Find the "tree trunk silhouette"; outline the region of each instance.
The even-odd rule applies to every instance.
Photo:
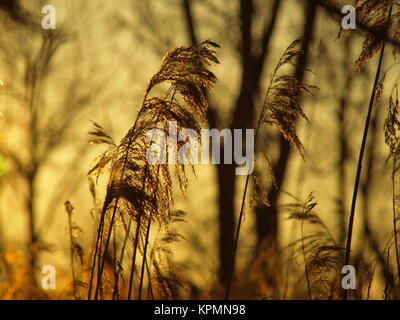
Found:
[[[262,72],[264,67],[269,49],[272,36],[276,23],[282,0],[276,0],[272,3],[270,20],[265,24],[261,38],[255,40],[252,36],[253,22],[255,10],[253,0],[240,0],[240,8],[238,20],[240,21],[240,43],[241,71],[240,90],[235,105],[233,117],[230,128],[241,129],[254,127],[254,99],[259,91]],[[235,165],[222,164],[216,166],[219,193],[218,197],[219,241],[219,280],[222,285],[226,285],[230,268],[230,262],[233,248],[235,221],[235,208],[234,204],[236,184]],[[192,44],[198,42],[196,31],[195,22],[191,8],[191,0],[182,0],[182,7],[184,11],[187,25],[188,35]],[[210,105],[209,123],[211,127],[217,128],[218,124],[215,117],[215,109]],[[261,51],[256,53],[254,49],[257,40],[261,46]],[[221,147],[221,155],[223,153],[222,146]]]
[[[347,186],[346,171],[346,165],[349,155],[349,140],[347,126],[347,110],[349,107],[348,101],[350,101],[354,78],[354,74],[353,70],[349,70],[345,77],[344,87],[339,98],[339,107],[336,116],[338,127],[338,131],[337,135],[339,150],[339,155],[337,163],[338,171],[338,193],[337,200],[338,238],[338,242],[340,245],[344,245],[346,238],[347,216],[346,202],[347,195],[346,184]],[[351,55],[351,37],[344,38],[343,50]],[[348,58],[346,54],[342,61],[342,66],[343,70],[346,70],[348,65]]]
[[[260,206],[256,207],[257,248],[260,250],[264,245],[268,245],[272,249],[278,249],[278,203],[279,197],[286,175],[291,150],[287,141],[281,136],[280,137],[279,141],[280,151],[277,161],[273,165],[273,172],[275,176],[276,188],[272,187],[269,193],[268,198],[270,206]],[[300,56],[298,63],[299,67],[295,69],[295,76],[298,81],[303,81],[305,71],[304,68],[307,64],[309,56],[309,50],[313,36],[313,32],[317,8],[317,4],[313,2],[305,3],[305,21],[303,35],[304,39],[301,50],[302,50],[304,54]]]

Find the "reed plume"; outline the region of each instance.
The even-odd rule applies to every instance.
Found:
[[[317,290],[319,298],[323,293],[327,293],[328,297],[332,298],[336,292],[338,277],[340,270],[343,253],[343,248],[340,247],[327,226],[320,218],[314,210],[318,203],[312,193],[307,198],[304,204],[298,203],[289,204],[285,206],[287,211],[289,211],[289,219],[293,219],[300,222],[301,238],[289,244],[288,248],[292,248],[293,256],[290,258],[296,260],[301,257],[304,263],[305,275],[307,286],[308,298],[313,300],[313,292]],[[304,231],[305,223],[307,223],[308,227],[313,230],[312,234],[306,236]]]
[[[365,63],[372,59],[372,57],[382,49],[385,43],[383,35],[387,34],[393,25],[394,27],[394,39],[397,39],[400,33],[400,20],[398,14],[388,15],[389,10],[391,13],[393,5],[396,3],[396,0],[357,0],[356,5],[357,19],[364,22],[370,26],[371,32],[367,33],[364,40],[361,52],[355,64],[357,72],[365,65]]]
[[[257,129],[261,126],[261,123],[267,123],[273,126],[277,126],[284,137],[290,144],[296,148],[304,159],[304,148],[296,132],[296,123],[301,118],[308,120],[300,105],[300,98],[302,93],[310,93],[318,87],[300,82],[294,75],[279,75],[280,69],[286,65],[290,65],[296,68],[302,68],[295,63],[299,56],[304,53],[300,50],[295,49],[301,43],[302,39],[297,39],[291,43],[284,53],[277,65],[271,77],[270,84],[265,97],[259,122]],[[306,71],[311,72],[307,68]]]
[[[211,47],[220,47],[215,43],[208,40],[194,46],[177,48],[168,53],[163,59],[160,69],[151,79],[145,91],[145,96],[134,124],[119,145],[115,145],[110,137],[97,124],[91,134],[93,143],[106,143],[110,148],[99,157],[90,170],[90,174],[98,176],[106,166],[110,166],[109,180],[106,194],[101,212],[94,252],[88,297],[90,300],[92,288],[96,289],[93,298],[98,299],[102,286],[102,278],[107,250],[116,219],[120,219],[124,225],[126,236],[131,238],[133,244],[128,296],[129,300],[132,296],[134,277],[139,277],[138,299],[141,299],[144,271],[147,265],[146,256],[152,222],[157,222],[160,227],[167,227],[171,220],[171,207],[173,203],[172,175],[169,163],[150,164],[147,157],[153,138],[149,140],[148,133],[156,128],[168,136],[168,122],[175,121],[178,129],[189,128],[199,133],[201,126],[207,123],[206,117],[208,105],[204,93],[206,89],[211,90],[216,81],[216,76],[206,68],[212,63],[219,63]],[[180,189],[184,192],[187,186],[185,167],[175,153],[167,152],[167,157],[173,164]],[[153,88],[164,83],[169,84],[169,88],[163,96],[149,97]],[[141,271],[136,270],[137,254],[139,250],[142,255]],[[179,142],[177,147],[168,138],[166,149],[179,147],[184,142]],[[130,235],[132,220],[136,230]],[[96,277],[96,285],[92,285]],[[125,249],[124,245],[121,257]]]

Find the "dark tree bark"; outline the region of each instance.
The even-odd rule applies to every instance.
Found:
[[[241,47],[241,60],[242,72],[240,93],[237,100],[232,123],[231,128],[241,129],[254,127],[254,99],[259,91],[261,76],[266,61],[266,57],[281,4],[281,0],[276,0],[272,7],[270,22],[266,26],[261,41],[261,52],[257,55],[253,52],[254,40],[252,37],[252,32],[253,2],[248,0],[242,0],[240,7],[241,35],[242,46]],[[234,201],[235,197],[236,179],[233,165],[220,165],[218,168],[218,178],[220,195],[219,200],[220,247],[220,278],[221,284],[225,285],[227,281],[228,277],[233,246],[235,220]]]

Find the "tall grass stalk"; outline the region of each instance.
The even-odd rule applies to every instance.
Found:
[[[368,111],[365,123],[359,155],[353,193],[350,213],[349,218],[347,236],[346,251],[344,264],[349,266],[351,257],[351,250],[355,212],[360,181],[362,170],[362,166],[366,145],[373,109],[377,90],[380,78],[382,65],[385,51],[385,43],[383,43],[380,53],[377,69],[375,74],[375,78],[373,86],[369,103]],[[343,290],[343,299],[347,301],[348,294],[348,290]],[[389,17],[390,17],[392,8],[390,8]]]

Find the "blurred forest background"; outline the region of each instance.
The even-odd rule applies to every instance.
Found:
[[[296,129],[305,149],[304,159],[273,126],[263,127],[257,145],[269,156],[270,164],[258,153],[241,231],[230,297],[249,299],[339,299],[349,216],[361,142],[371,94],[375,90],[378,96],[374,103],[364,157],[355,216],[351,261],[357,271],[357,288],[348,294],[355,299],[398,299],[400,282],[393,227],[396,231],[396,184],[383,129],[391,95],[395,92],[399,73],[396,37],[388,32],[379,81],[385,76],[385,85],[374,85],[381,47],[377,48],[369,61],[356,71],[356,64],[369,32],[378,32],[366,22],[341,34],[342,7],[355,1],[283,0],[162,0],[156,1],[122,0],[117,2],[86,0],[11,1],[0,0],[0,201],[0,299],[59,299],[86,298],[93,246],[99,221],[97,207],[102,205],[108,177],[101,177],[94,183],[86,177],[92,162],[105,148],[89,143],[88,133],[96,122],[116,141],[120,141],[135,121],[147,84],[168,51],[180,46],[190,46],[209,39],[221,45],[215,50],[220,63],[209,67],[218,79],[213,90],[206,93],[209,104],[208,122],[210,128],[254,128],[260,112],[272,73],[282,54],[294,39],[304,38],[296,68],[287,68],[287,72],[298,80],[319,87],[312,95],[304,95],[300,101],[308,120],[298,120]],[[231,259],[245,178],[234,174],[235,165],[195,165],[196,175],[190,174],[186,196],[174,191],[174,209],[185,212],[185,221],[172,226],[184,239],[172,244],[169,274],[174,276],[175,284],[157,294],[147,289],[147,297],[176,298],[222,298],[230,278]],[[42,269],[43,265],[54,265],[57,272],[56,290],[41,289]],[[55,30],[44,30],[41,26],[43,5],[54,5],[58,24]],[[397,1],[382,1],[393,6],[393,16],[397,17],[399,9]],[[115,248],[121,246],[123,238],[115,237]]]

